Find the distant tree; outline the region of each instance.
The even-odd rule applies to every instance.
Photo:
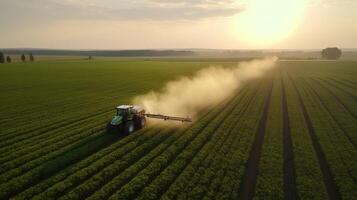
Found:
[[[25,62],[26,60],[26,58],[24,54],[22,54],[21,57],[22,62]]]
[[[34,57],[32,53],[30,53],[29,57],[31,62],[34,62]]]
[[[323,58],[331,60],[336,60],[340,58],[342,54],[342,51],[336,47],[331,47],[323,49],[321,53]]]
[[[92,56],[90,56],[89,55],[88,60],[91,60],[92,58]]]
[[[0,53],[0,63],[5,63],[5,57],[3,53],[1,51]]]
[[[12,61],[10,56],[7,56],[6,59],[7,63],[11,63]]]

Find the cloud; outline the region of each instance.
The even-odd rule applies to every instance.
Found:
[[[93,19],[98,20],[192,20],[213,17],[229,16],[238,13],[243,10],[242,6],[235,1],[229,0],[191,0],[173,0],[169,1],[159,0],[123,0],[119,1],[113,0],[28,0],[24,1],[20,0],[0,0],[0,6],[2,9],[0,13],[0,23],[10,26],[14,26],[17,24],[29,24],[50,23],[54,21],[65,20],[89,20]]]

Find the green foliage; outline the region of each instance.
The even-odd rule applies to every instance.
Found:
[[[13,62],[12,61],[11,57],[9,56],[6,57],[6,62],[9,63]]]
[[[331,47],[323,49],[321,53],[323,58],[331,60],[335,60],[340,58],[342,54],[342,51],[336,47]]]
[[[26,57],[23,53],[21,56],[21,60],[22,62],[26,62]]]
[[[5,63],[5,57],[3,52],[0,52],[0,63]]]
[[[31,62],[35,62],[33,61],[35,60],[33,54],[31,52],[29,55],[29,59]]]
[[[269,91],[271,81],[274,81],[262,147],[259,161],[254,199],[285,199],[283,165],[285,161],[283,155],[283,85],[285,90],[293,155],[294,186],[298,199],[329,199],[325,184],[325,174],[321,172],[321,164],[328,166],[340,196],[344,199],[355,199],[356,161],[356,139],[355,135],[357,110],[356,99],[357,93],[355,77],[357,73],[355,61],[279,61],[280,70],[274,70],[262,78],[254,80],[245,85],[230,98],[211,108],[202,110],[193,123],[181,127],[162,125],[145,128],[126,137],[121,137],[104,133],[106,123],[113,114],[115,105],[130,103],[134,96],[159,89],[168,81],[184,75],[191,75],[201,68],[212,65],[233,66],[237,63],[217,63],[202,61],[146,61],[130,60],[112,61],[95,59],[76,61],[39,61],[35,63],[25,63],[3,64],[0,69],[0,107],[0,199],[132,199],[237,199],[258,126]],[[299,100],[300,95],[316,134],[317,141],[311,137]],[[321,163],[313,142],[318,142],[326,161]]]

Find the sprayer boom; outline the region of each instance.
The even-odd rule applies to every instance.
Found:
[[[192,122],[192,119],[188,117],[185,118],[183,117],[168,116],[159,114],[144,114],[145,116],[149,118],[153,118],[167,120],[177,121],[188,122]]]

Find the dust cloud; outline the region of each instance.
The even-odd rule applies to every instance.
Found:
[[[182,77],[176,80],[168,82],[160,91],[151,91],[144,95],[135,97],[133,101],[134,105],[140,105],[149,113],[162,114],[167,115],[187,117],[187,116],[194,117],[201,110],[205,108],[216,104],[229,96],[245,82],[251,79],[262,76],[266,71],[274,67],[278,57],[270,57],[268,58],[238,63],[236,67],[227,68],[216,66],[203,69],[199,71],[191,77]]]

